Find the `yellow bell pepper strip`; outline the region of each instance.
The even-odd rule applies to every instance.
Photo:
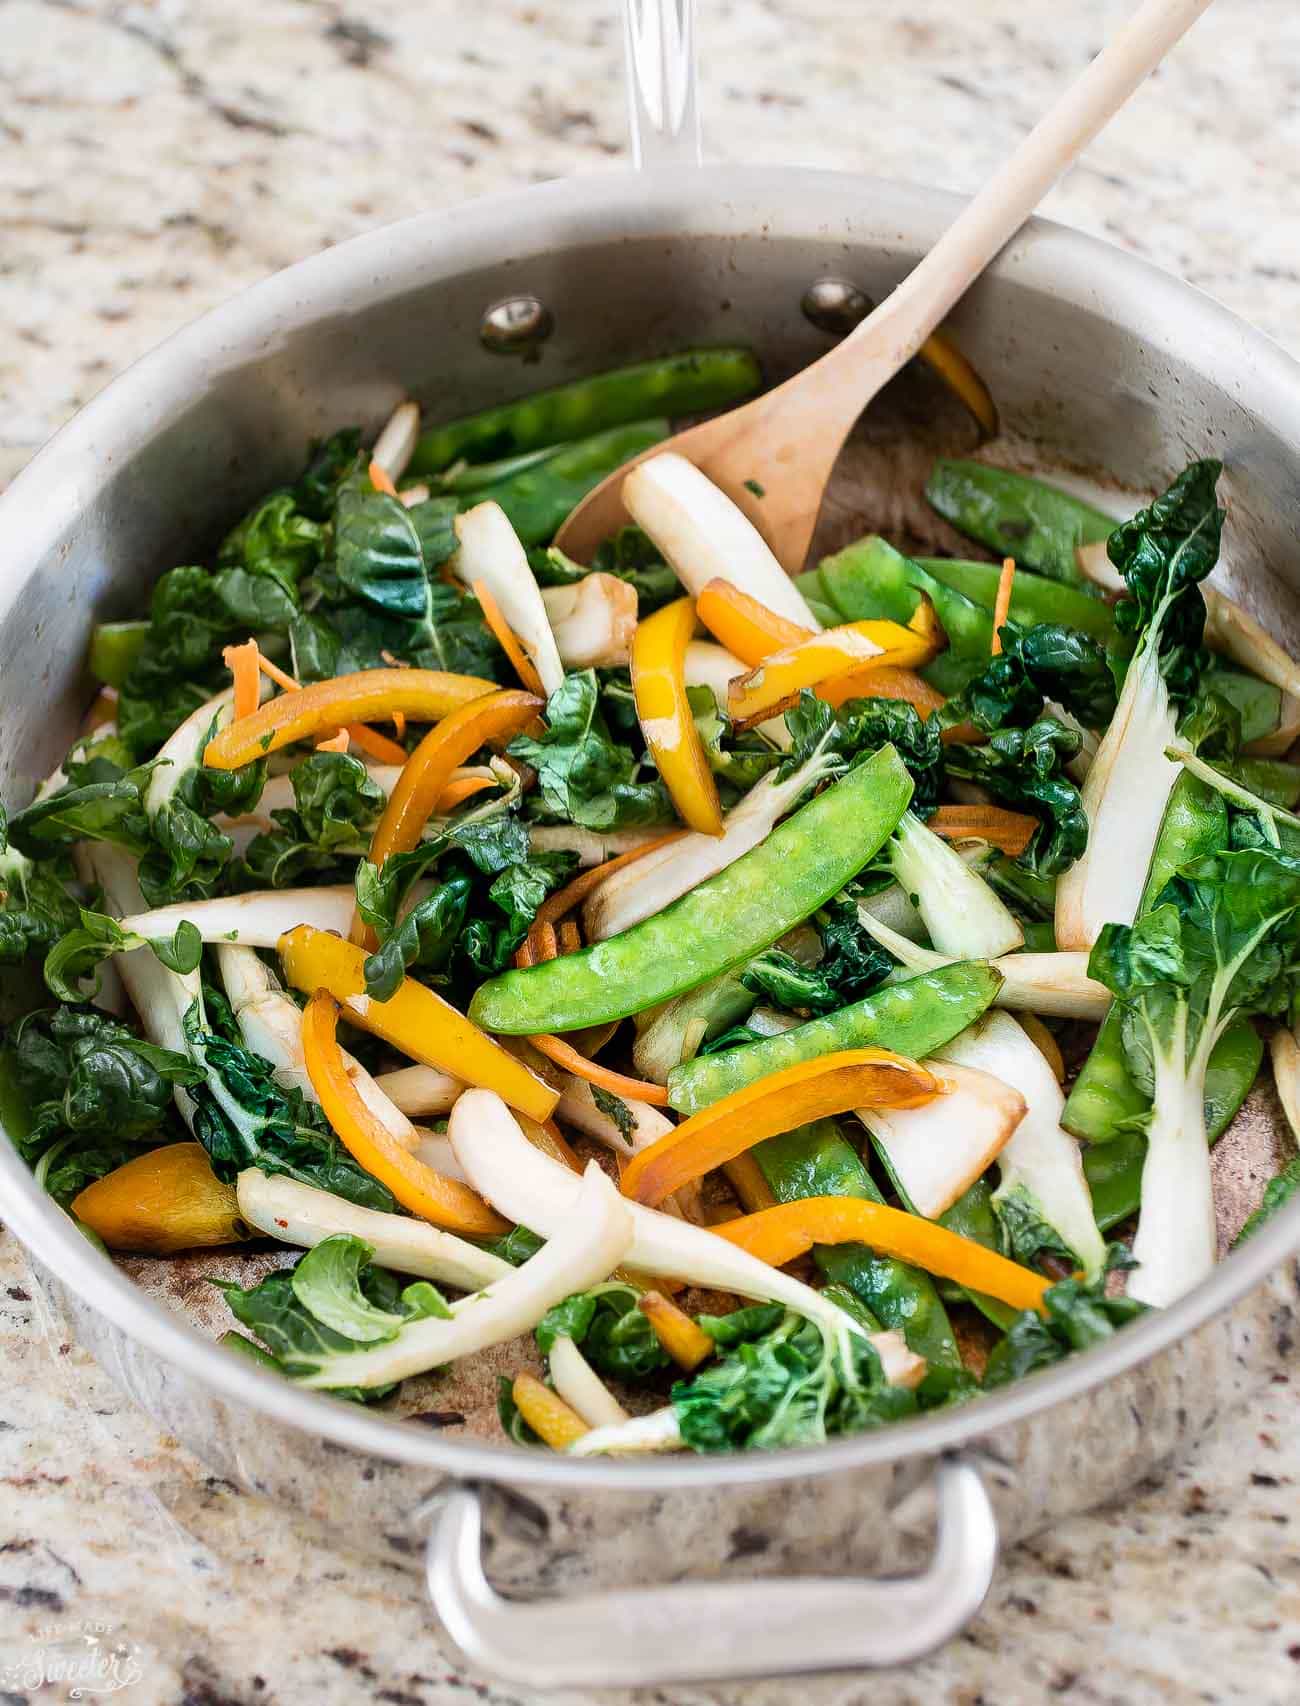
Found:
[[[512,1398],[521,1418],[551,1449],[565,1451],[589,1431],[588,1425],[573,1408],[531,1373],[523,1372],[515,1377],[511,1389]]]
[[[929,1069],[889,1050],[870,1048],[826,1054],[769,1075],[716,1101],[634,1156],[624,1173],[620,1187],[625,1195],[652,1208],[686,1184],[752,1148],[758,1142],[819,1118],[840,1114],[860,1106],[906,1108],[923,1105],[942,1092],[942,1083]]]
[[[280,938],[278,950],[286,978],[292,986],[310,995],[323,988],[342,1005],[350,1022],[379,1037],[417,1061],[449,1073],[466,1083],[496,1091],[506,1103],[540,1122],[550,1119],[560,1095],[428,987],[408,977],[388,1001],[378,1001],[365,994],[363,950],[328,932],[301,924]]]
[[[196,1142],[186,1141],[159,1148],[135,1157],[85,1187],[71,1202],[72,1214],[95,1232],[110,1250],[163,1255],[189,1249],[238,1243],[250,1235],[240,1216],[235,1187],[216,1178],[206,1151]]]
[[[1009,616],[1016,565],[1015,559],[1009,556],[1004,558],[996,592],[992,626],[991,655],[996,658],[1002,654],[1001,630]]]
[[[813,631],[774,612],[755,598],[720,577],[707,582],[696,601],[696,616],[718,642],[749,666],[755,666],[774,653],[812,637]]]
[[[210,740],[203,757],[206,767],[225,770],[236,769],[281,748],[320,733],[361,722],[390,719],[399,711],[417,721],[435,722],[467,702],[497,690],[497,684],[480,678],[438,671],[407,668],[379,668],[331,678],[268,701],[249,716],[230,723]]]
[[[362,723],[347,726],[346,732],[354,744],[380,763],[404,765],[407,755],[403,747]],[[257,666],[268,678],[288,691],[301,691],[300,682],[258,651]],[[394,719],[400,733],[404,732],[404,718]]]
[[[683,821],[693,830],[715,836],[723,835],[722,811],[716,784],[689,705],[684,673],[686,650],[697,626],[693,600],[685,598],[673,602],[637,624],[630,650],[630,674],[636,710],[649,752]]]
[[[544,686],[536,667],[502,613],[485,580],[477,579],[471,585],[471,591],[478,602],[486,624],[506,655],[525,689],[539,696],[544,703],[546,696]]]
[[[714,1342],[688,1314],[657,1290],[644,1292],[636,1305],[647,1318],[662,1349],[684,1372],[691,1373],[714,1354]]]
[[[1020,1310],[1040,1309],[1051,1280],[931,1221],[897,1208],[851,1196],[808,1197],[712,1226],[710,1231],[774,1266],[781,1266],[807,1252],[814,1244],[863,1243],[881,1255],[912,1264],[937,1277],[948,1279]]]
[[[949,841],[979,839],[986,841],[1011,857],[1018,857],[1025,849],[1038,826],[1038,820],[1033,816],[994,806],[978,805],[942,805],[933,814],[925,826],[935,834]]]
[[[871,668],[883,666],[913,668],[929,663],[941,647],[933,631],[919,631],[886,619],[870,619],[828,629],[773,654],[749,672],[728,684],[728,712],[737,728],[748,728],[795,702],[800,691],[852,673],[863,683],[857,692],[867,692]]]
[[[538,1122],[516,1112],[516,1118],[521,1130],[532,1145],[553,1160],[558,1161],[571,1171],[581,1174],[583,1166],[577,1155],[564,1138],[554,1119]]]
[[[512,738],[535,718],[544,702],[534,694],[515,690],[501,690],[473,699],[453,710],[430,730],[407,759],[373,833],[369,853],[370,863],[382,867],[390,856],[413,850],[458,766],[489,741]],[[353,921],[352,940],[372,950],[377,944],[373,932],[358,916]]]
[[[996,437],[1000,429],[996,405],[985,383],[957,345],[945,331],[938,330],[929,337],[919,350],[919,356],[962,402],[976,420],[984,438]]]
[[[774,1206],[777,1200],[752,1152],[748,1151],[723,1164],[721,1169],[742,1207],[748,1214]]]
[[[336,1038],[340,1004],[323,988],[314,992],[303,1014],[302,1031],[304,1062],[321,1108],[340,1141],[362,1168],[384,1184],[404,1208],[446,1230],[475,1237],[495,1237],[509,1230],[509,1225],[475,1192],[461,1181],[439,1174],[402,1145],[386,1128],[356,1089]]]
[[[258,706],[260,694],[259,667],[260,649],[255,639],[251,639],[242,644],[228,646],[223,649],[223,662],[233,676],[234,696],[232,711],[235,720],[250,716]]]

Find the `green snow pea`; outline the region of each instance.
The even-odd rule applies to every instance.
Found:
[[[674,1068],[668,1075],[669,1103],[678,1112],[689,1115],[771,1073],[832,1052],[882,1045],[915,1060],[935,1051],[980,1017],[996,996],[1002,980],[995,968],[983,961],[958,962],[899,982],[883,985],[859,1001],[783,1033],[715,1054],[697,1056]]]
[[[666,439],[670,430],[667,418],[656,418],[619,426],[569,445],[559,447],[554,454],[499,481],[465,494],[461,501],[464,509],[489,501],[499,504],[526,547],[549,541],[581,499],[615,469]]]
[[[855,1243],[814,1247],[813,1257],[826,1282],[845,1286],[888,1328],[901,1329],[912,1352],[925,1357],[932,1370],[960,1371],[961,1362],[951,1325],[932,1279],[922,1270],[894,1259],[877,1256],[868,1246]],[[884,1200],[861,1159],[833,1119],[821,1119],[755,1145],[751,1152],[778,1203],[814,1196],[852,1196],[879,1203]]]
[[[1013,583],[1009,616],[1025,627],[1042,623],[1058,623],[1086,633],[1106,644],[1117,637],[1112,609],[1105,599],[1088,591],[1018,567]],[[919,565],[935,578],[992,612],[1001,570],[999,564],[958,559],[918,558]]]
[[[992,1203],[993,1189],[986,1176],[975,1181],[957,1201],[939,1217],[938,1224],[993,1251],[1004,1253],[998,1220]],[[1017,1312],[1000,1301],[977,1292],[954,1286],[950,1297],[945,1287],[940,1290],[949,1302],[956,1296],[966,1297],[993,1323],[1005,1332],[1017,1318]]]
[[[826,621],[825,610],[831,611],[830,624],[880,618],[906,623],[917,608],[922,592],[931,598],[948,640],[948,648],[919,672],[939,691],[947,695],[957,692],[988,663],[992,636],[992,613],[893,548],[879,536],[869,535],[823,560],[816,571],[797,577],[796,584],[813,602],[816,615]]]
[[[420,437],[410,467],[411,474],[436,474],[459,460],[487,461],[546,446],[568,442],[652,416],[673,416],[732,406],[755,394],[761,387],[761,373],[753,353],[743,348],[716,348],[678,353],[580,379],[434,427]]]
[[[1300,798],[1300,764],[1278,759],[1245,757],[1237,760],[1231,767],[1231,774],[1252,792],[1271,803],[1292,810]]]
[[[120,688],[144,645],[152,624],[146,620],[105,623],[97,624],[92,635],[88,663],[91,675],[103,685]]]
[[[759,845],[655,915],[621,933],[569,955],[524,969],[513,969],[479,986],[468,1010],[473,1021],[489,1031],[508,1034],[566,1031],[626,1017],[748,960],[837,894],[883,845],[910,801],[914,783],[892,746],[885,746],[778,825]]]
[[[926,499],[937,512],[958,529],[998,553],[1013,556],[1020,565],[1059,581],[1083,585],[1084,579],[1074,557],[1077,545],[1105,540],[1117,525],[1115,519],[1077,498],[1034,478],[977,462],[938,459],[925,488]]]

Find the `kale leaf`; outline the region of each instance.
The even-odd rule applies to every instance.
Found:
[[[669,1365],[669,1358],[660,1345],[647,1316],[637,1307],[638,1293],[633,1287],[611,1282],[590,1291],[573,1295],[546,1312],[534,1331],[538,1350],[547,1355],[556,1339],[566,1336],[582,1349],[588,1361],[602,1374],[619,1378],[641,1380]]]
[[[1064,772],[1064,767],[1080,750],[1080,735],[1052,716],[1043,716],[1026,728],[1008,727],[997,729],[983,747],[952,743],[944,750],[948,774],[978,783],[1001,803],[1036,816],[1041,823],[1019,861],[1031,871],[1048,878],[1059,875],[1084,853],[1088,838],[1088,821],[1078,788]]]
[[[544,732],[539,736],[520,735],[512,741],[508,751],[536,769],[539,794],[547,812],[557,819],[600,830],[672,822],[674,813],[665,787],[659,779],[640,780],[638,761],[632,751],[612,738],[600,707],[600,692],[594,669],[569,674],[547,701]]]
[[[1122,1246],[1111,1245],[1105,1272],[1091,1286],[1070,1278],[1048,1288],[1043,1297],[1046,1318],[1036,1310],[1021,1313],[989,1356],[982,1384],[986,1390],[1010,1384],[1063,1359],[1071,1353],[1098,1344],[1144,1312],[1146,1306],[1135,1299],[1106,1296],[1107,1275],[1130,1264]]]

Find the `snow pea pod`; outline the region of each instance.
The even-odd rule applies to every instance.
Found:
[[[565,1031],[622,1018],[675,995],[749,959],[837,894],[883,845],[910,801],[914,783],[893,746],[885,746],[778,825],[759,845],[661,911],[624,931],[564,957],[505,973],[479,986],[469,1007],[472,1020],[490,1031],[513,1035]]]
[[[1003,1249],[999,1226],[992,1202],[992,1188],[986,1177],[976,1180],[958,1200],[939,1217],[939,1224],[992,1250],[1001,1253]],[[1017,1318],[1017,1312],[1005,1303],[981,1293],[953,1286],[951,1297],[944,1291],[947,1302],[958,1296],[968,1299],[995,1325],[1006,1332]]]
[[[1023,625],[1058,623],[1086,633],[1103,642],[1114,641],[1116,634],[1112,607],[1100,595],[1018,567],[1013,584],[1010,607],[1011,620]],[[997,563],[957,559],[917,558],[918,564],[933,576],[991,612],[994,608],[1001,569]]]
[[[1018,564],[1056,580],[1077,585],[1085,582],[1075,559],[1076,546],[1107,539],[1117,521],[1076,497],[1028,476],[971,461],[938,459],[924,488],[927,500],[937,512],[959,530],[1000,554],[1014,556]]]
[[[147,621],[123,621],[97,624],[92,635],[88,664],[90,672],[95,679],[107,686],[121,687],[144,646],[151,624]]]
[[[669,421],[663,417],[622,425],[562,447],[543,460],[493,484],[489,484],[464,495],[461,506],[468,508],[484,502],[496,502],[505,512],[521,541],[528,547],[549,541],[578,502],[610,473],[629,460],[662,442],[669,434]]]
[[[762,377],[754,354],[744,348],[720,348],[683,352],[583,378],[437,426],[420,436],[410,467],[411,474],[437,474],[458,460],[484,461],[581,438],[651,416],[672,416],[732,406],[757,393]]]
[[[877,1255],[865,1244],[848,1243],[834,1246],[814,1246],[813,1257],[826,1281],[845,1286],[887,1327],[902,1330],[911,1351],[925,1357],[932,1370],[959,1371],[962,1364],[947,1313],[930,1276],[912,1265]],[[879,1203],[884,1200],[864,1164],[833,1119],[821,1119],[755,1145],[751,1152],[778,1203],[816,1196],[853,1196]]]
[[[961,690],[988,662],[992,637],[992,612],[952,587],[878,537],[871,534],[823,560],[816,571],[797,577],[796,586],[817,605],[829,608],[834,623],[881,618],[907,623],[915,612],[921,593],[930,597],[948,640],[948,648],[918,672],[938,691],[950,695]]]
[[[668,1073],[669,1105],[688,1115],[769,1074],[827,1053],[882,1045],[916,1060],[943,1046],[980,1016],[992,1002],[1001,984],[1000,974],[986,961],[964,961],[878,988],[859,1001],[783,1033],[719,1053],[697,1056]]]

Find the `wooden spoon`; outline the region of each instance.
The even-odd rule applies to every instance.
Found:
[[[1212,0],[1145,0],[1133,17],[1063,95],[903,282],[842,343],[786,382],[743,406],[678,434],[646,455],[674,452],[687,458],[728,494],[757,527],[786,571],[796,574],[805,562],[827,481],[843,444],[863,409],[918,350],[946,314],[1083,150]],[[597,545],[627,520],[620,492],[630,463],[607,478],[571,513],[557,537],[559,547],[580,560],[589,560]]]

